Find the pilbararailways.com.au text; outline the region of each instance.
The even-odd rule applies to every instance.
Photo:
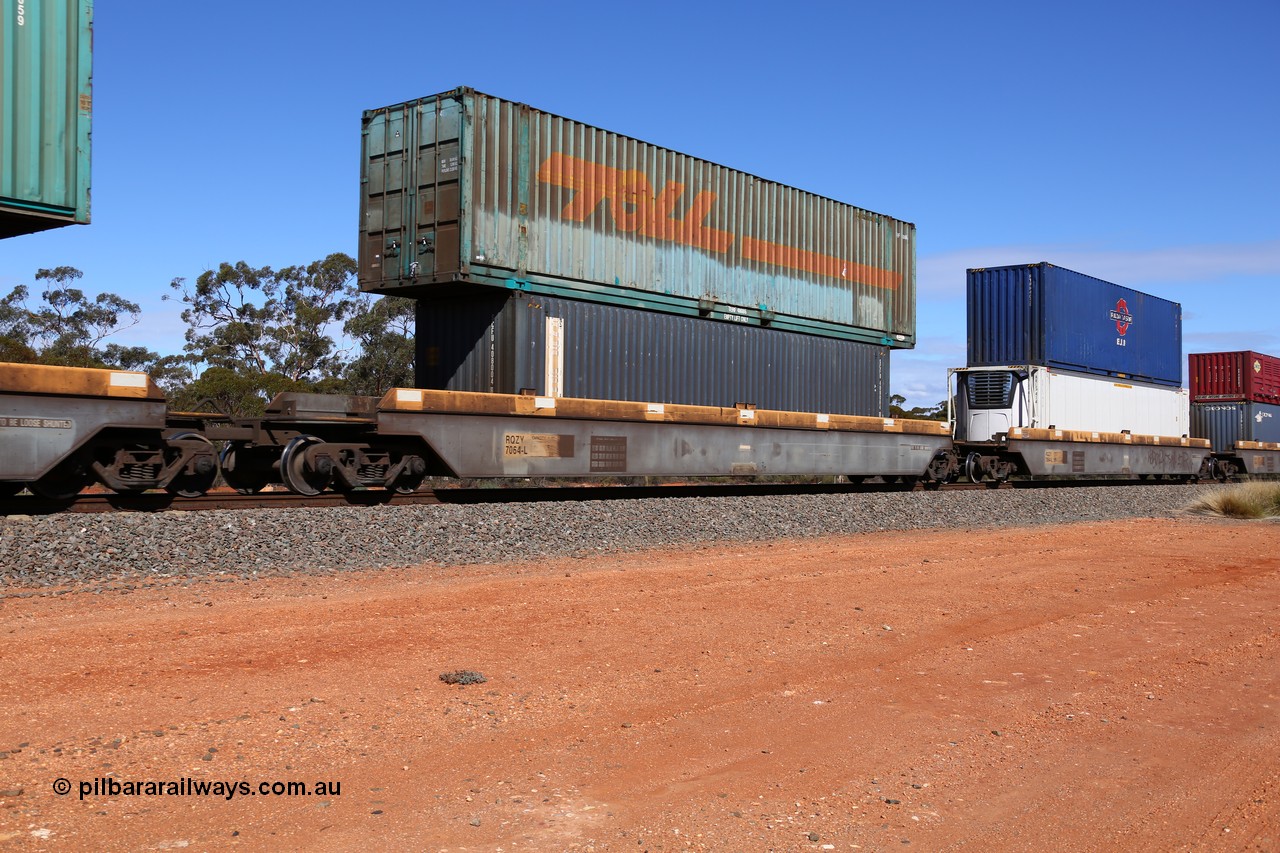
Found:
[[[187,777],[175,780],[120,780],[110,776],[78,781],[79,799],[107,797],[163,797],[167,796],[190,797],[219,797],[229,801],[237,797],[265,796],[270,797],[341,796],[341,781],[264,781],[253,783],[243,780],[217,781]],[[73,785],[67,778],[59,778],[53,782],[54,792],[60,796],[70,793]]]

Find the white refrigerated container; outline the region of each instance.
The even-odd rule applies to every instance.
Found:
[[[1184,389],[1081,374],[1039,366],[1017,365],[1000,367],[980,367],[955,369],[956,439],[962,441],[989,441],[1014,427],[1047,428],[1101,432],[1129,432],[1136,435],[1184,436],[1189,433],[1189,393]]]

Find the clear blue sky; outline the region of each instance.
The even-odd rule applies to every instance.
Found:
[[[99,1],[95,12],[92,225],[0,241],[0,289],[33,282],[37,268],[70,265],[83,269],[85,290],[118,292],[143,306],[143,323],[118,338],[164,352],[180,351],[183,330],[175,303],[160,301],[173,277],[192,278],[225,260],[280,267],[356,250],[360,112],[465,85],[915,223],[918,229],[918,348],[894,354],[892,388],[917,406],[943,399],[946,368],[964,363],[964,272],[967,267],[1048,261],[1183,303],[1186,350],[1250,349],[1280,354],[1280,1],[1036,3],[579,3],[273,2],[248,4]]]

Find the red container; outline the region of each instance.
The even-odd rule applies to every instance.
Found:
[[[1190,354],[1189,360],[1191,403],[1222,401],[1236,401],[1280,404],[1280,358],[1250,351]]]

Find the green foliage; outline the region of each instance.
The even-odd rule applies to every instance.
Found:
[[[358,292],[354,284],[355,262],[348,254],[336,253],[306,266],[295,266],[276,271],[269,267],[254,268],[242,261],[202,273],[190,289],[181,277],[170,282],[187,306],[181,317],[188,325],[185,350],[197,362],[264,376],[276,373],[296,383],[315,383],[340,373],[344,355],[338,352],[329,329],[346,318],[355,304]]]
[[[244,261],[222,264],[199,275],[192,286],[180,277],[170,283],[184,307],[182,318],[186,324],[184,354],[162,356],[144,347],[105,342],[108,337],[139,322],[139,306],[112,293],[89,296],[76,286],[84,274],[70,266],[38,270],[35,280],[43,285],[37,304],[31,297],[32,287],[19,286],[0,300],[0,360],[89,367],[108,367],[147,372],[168,394],[175,409],[210,410],[246,417],[261,414],[270,398],[281,391],[379,395],[392,387],[414,383],[414,302],[405,299],[372,297],[360,294],[355,284],[356,262],[348,255],[335,253],[307,265],[253,268]],[[206,368],[196,379],[195,368]],[[341,333],[350,344],[339,343]]]
[[[909,410],[902,408],[906,401],[904,396],[895,394],[890,397],[889,415],[894,418],[943,421],[947,420],[948,407],[945,399],[933,406],[921,407],[914,407]]]
[[[0,361],[30,363],[38,361],[38,354],[30,343],[31,334],[25,302],[28,292],[26,287],[18,286],[9,294],[0,300]]]
[[[278,393],[285,391],[311,391],[315,388],[308,383],[301,383],[281,374],[243,372],[227,367],[210,367],[198,378],[177,390],[171,397],[171,405],[174,410],[216,412],[236,417],[253,417],[262,415],[268,402]]]
[[[114,343],[103,345],[105,339],[140,322],[140,306],[114,294],[104,292],[89,298],[82,289],[73,286],[84,274],[73,266],[37,270],[35,279],[47,284],[40,294],[40,304],[29,306],[30,288],[20,285],[0,301],[0,360],[68,366],[141,370],[153,374],[163,387],[173,387],[189,380],[190,374],[181,357],[169,356],[163,357],[142,347],[123,347]]]
[[[168,355],[162,356],[141,346],[127,347],[112,343],[106,346],[102,352],[103,366],[145,372],[168,394],[177,393],[192,381],[193,373],[189,357],[179,355]]]
[[[175,404],[188,409],[214,410],[238,417],[259,416],[273,395],[287,389],[302,392],[336,390],[347,356],[338,349],[332,333],[357,303],[358,292],[354,284],[355,260],[337,252],[305,266],[291,266],[277,271],[269,267],[254,268],[242,261],[203,272],[190,288],[182,277],[170,282],[186,307],[181,316],[187,324],[185,351],[192,362],[209,365],[202,375],[175,395]]]
[[[358,343],[361,352],[348,366],[344,375],[344,391],[351,394],[379,396],[391,388],[412,386],[414,381],[415,341],[415,302],[398,296],[366,299],[345,324],[343,331]]]
[[[42,363],[84,367],[101,367],[104,360],[99,346],[106,337],[137,324],[140,313],[139,306],[114,294],[102,293],[90,300],[81,289],[69,286],[83,277],[83,272],[72,267],[62,266],[52,270],[40,269],[35,280],[52,283],[41,293],[42,305],[28,312],[28,327],[33,348],[39,349]]]

